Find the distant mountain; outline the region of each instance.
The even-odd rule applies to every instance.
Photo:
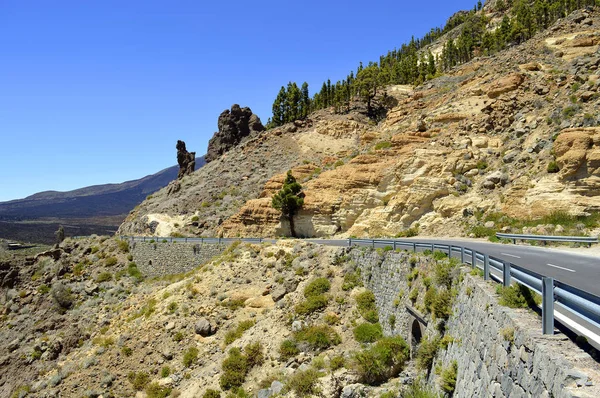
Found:
[[[173,166],[142,178],[117,184],[96,185],[65,192],[51,191],[40,192],[22,199],[0,202],[0,221],[11,221],[34,220],[42,218],[79,218],[84,219],[126,215],[149,195],[166,186],[178,176],[178,166]],[[196,170],[205,164],[204,157],[197,157],[196,162]]]

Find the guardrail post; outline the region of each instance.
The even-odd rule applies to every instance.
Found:
[[[510,262],[504,261],[503,262],[503,286],[506,287],[510,286],[511,282],[510,267]]]
[[[372,248],[375,248],[375,241],[373,238],[372,243]]]
[[[348,247],[351,247],[352,245],[352,238],[348,238]]]
[[[218,240],[218,244],[221,245],[221,237],[219,237]]]
[[[554,334],[554,282],[553,278],[543,277],[542,280],[542,331],[544,335],[550,335]]]
[[[476,251],[473,249],[471,249],[471,264],[472,268],[475,268],[476,266]]]
[[[461,247],[461,263],[464,264],[465,262],[465,252],[464,247]]]
[[[435,249],[435,246],[432,242],[431,247],[431,252],[433,253]]]
[[[395,252],[396,248],[396,242],[394,239],[393,244],[393,249]]]
[[[413,243],[413,251],[415,254],[417,250],[416,249],[416,243]]]
[[[147,241],[146,240],[145,237],[146,239],[145,235],[143,238],[143,242]]]
[[[486,254],[484,254],[484,279],[485,281],[489,280],[490,276],[489,263],[489,256]]]

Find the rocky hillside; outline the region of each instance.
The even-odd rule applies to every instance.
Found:
[[[524,298],[518,289],[508,289],[505,295],[521,309],[508,310],[498,305],[491,286],[460,268],[458,262],[440,252],[415,254],[385,249],[324,247],[287,239],[273,244],[254,245],[237,242],[215,258],[186,273],[150,279],[141,275],[127,242],[108,238],[92,238],[78,241],[66,240],[58,248],[21,260],[0,263],[0,367],[0,395],[4,397],[192,397],[305,396],[340,397],[434,397],[434,391],[457,392],[459,396],[478,396],[468,391],[495,390],[498,396],[514,396],[509,391],[551,391],[585,397],[597,396],[600,371],[596,362],[566,338],[539,338],[539,318],[523,308]],[[497,363],[495,373],[481,373],[490,382],[481,387],[476,363],[464,355],[464,344],[475,338],[474,347],[491,346],[487,351],[468,350],[475,360]],[[456,313],[482,318],[486,338],[473,331]],[[428,326],[416,337],[410,316],[417,311]],[[476,305],[466,305],[473,294],[480,295]],[[161,242],[135,243],[151,247]],[[522,322],[510,327],[513,318]],[[557,368],[547,368],[555,360]]]
[[[335,114],[332,109],[312,114],[309,119],[255,134],[252,139],[230,150],[185,180],[177,192],[160,191],[128,217],[119,232],[124,234],[258,236],[289,235],[289,226],[270,205],[271,195],[280,188],[286,171],[291,168],[303,185],[306,196],[304,207],[294,221],[300,236],[390,236],[410,234],[486,236],[501,228],[514,231],[532,230],[551,233],[594,233],[595,214],[600,207],[597,185],[599,174],[596,163],[600,119],[598,115],[600,64],[599,11],[577,11],[527,42],[489,57],[480,57],[418,87],[390,86],[378,101],[388,107],[386,115],[378,124],[367,118],[357,102],[347,114]]]

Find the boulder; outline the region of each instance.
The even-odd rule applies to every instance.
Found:
[[[263,132],[265,129],[258,116],[252,113],[251,109],[247,107],[241,108],[238,104],[234,104],[230,110],[226,110],[222,112],[218,119],[218,131],[214,134],[209,143],[205,159],[207,163],[216,159],[233,147],[237,145],[246,137],[256,132]]]
[[[195,327],[195,332],[203,337],[206,337],[211,335],[215,333],[209,321],[205,318],[201,318],[196,322]]]
[[[516,90],[524,81],[524,76],[519,73],[515,73],[508,76],[499,79],[494,82],[489,88],[487,93],[488,97],[493,99],[498,97],[503,94]]]

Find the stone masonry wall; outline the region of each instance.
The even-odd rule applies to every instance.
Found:
[[[187,272],[210,260],[215,256],[220,254],[229,246],[226,244],[218,244],[206,243],[202,244],[196,243],[187,243],[181,242],[167,243],[157,242],[155,243],[143,242],[130,243],[133,260],[144,275],[150,277],[156,277]]]
[[[455,340],[446,350],[440,349],[432,367],[446,368],[455,360],[458,366],[455,397],[600,397],[600,376],[597,363],[563,335],[545,336],[541,334],[541,321],[538,315],[526,309],[511,309],[499,305],[494,286],[479,277],[466,274],[458,287],[459,292],[453,307],[453,313],[447,323],[445,332]],[[399,334],[409,341],[410,329],[415,318],[407,311],[408,300],[399,299],[399,293],[408,292],[407,275],[410,269],[409,263],[412,253],[380,253],[355,249],[350,252],[350,256],[361,270],[366,287],[373,291],[380,316],[380,321],[386,334]],[[437,334],[432,321],[423,329],[425,335]],[[433,370],[429,376],[429,384],[437,386],[438,377]],[[390,314],[395,316],[394,328],[389,324]],[[433,261],[424,257],[418,260],[416,267],[423,261]]]

